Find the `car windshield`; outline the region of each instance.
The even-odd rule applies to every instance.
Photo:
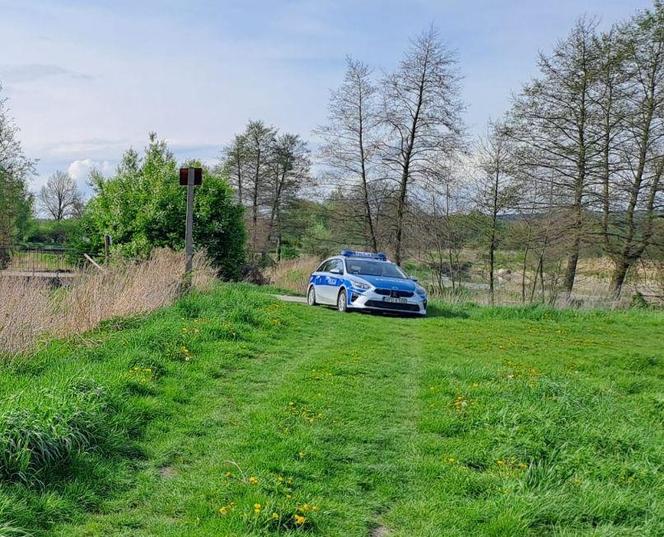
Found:
[[[347,269],[350,274],[377,276],[404,279],[408,277],[395,265],[391,263],[360,259],[346,259]]]

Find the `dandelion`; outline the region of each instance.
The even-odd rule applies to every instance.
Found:
[[[183,357],[184,361],[190,361],[191,357],[192,356],[190,350],[186,347],[181,345],[180,352]]]
[[[231,502],[230,504],[223,506],[219,508],[218,512],[223,516],[229,513],[235,506],[235,502]]]
[[[296,525],[301,526],[306,522],[306,517],[299,515],[295,514],[294,516],[294,520]]]
[[[460,395],[458,396],[457,396],[453,402],[453,405],[457,411],[461,412],[462,411],[468,406],[469,402],[464,396]]]
[[[274,520],[278,520],[279,518],[279,517],[278,513],[274,512],[273,512],[271,516],[271,519]]]
[[[250,476],[248,480],[249,484],[253,485],[257,485],[259,481],[255,476]]]
[[[255,503],[254,506],[254,511],[257,515],[258,514],[260,513],[262,509],[262,505],[258,503]]]

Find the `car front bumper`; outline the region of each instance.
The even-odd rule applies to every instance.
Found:
[[[410,297],[393,298],[377,293],[375,289],[361,291],[352,289],[349,294],[348,307],[352,309],[414,314],[422,315],[426,315],[427,299],[415,293]]]

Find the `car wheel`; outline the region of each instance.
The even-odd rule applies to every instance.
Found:
[[[346,292],[343,288],[339,293],[338,295],[337,302],[337,307],[338,311],[342,312],[347,312],[347,297]]]
[[[307,294],[307,301],[308,305],[313,306],[317,305],[316,298],[315,289],[312,284],[309,288]]]

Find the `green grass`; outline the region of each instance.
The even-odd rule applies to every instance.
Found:
[[[5,365],[0,382],[0,536],[19,535],[22,528],[34,535],[75,536],[229,536],[270,535],[369,536],[375,527],[388,528],[390,536],[546,535],[639,536],[664,534],[663,427],[664,395],[663,314],[655,312],[583,312],[528,308],[434,307],[426,320],[370,316],[276,302],[262,289],[227,284],[206,295],[194,295],[148,317],[112,321],[79,339],[50,343],[33,356]]]

